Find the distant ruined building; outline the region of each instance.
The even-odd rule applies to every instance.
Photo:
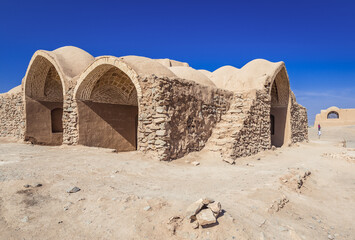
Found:
[[[68,46],[51,51],[37,50],[33,56],[21,85],[0,96],[0,136],[15,137],[38,144],[53,145],[82,145],[116,149],[120,151],[129,151],[136,150],[153,153],[161,160],[170,160],[182,157],[190,152],[199,151],[204,148],[221,153],[225,161],[232,162],[238,157],[247,156],[269,149],[274,145],[278,147],[292,143],[308,140],[306,109],[297,103],[294,95],[290,88],[289,79],[283,62],[273,63],[261,59],[253,60],[240,69],[229,66],[222,67],[213,72],[192,69],[188,64],[168,59],[150,59],[145,57],[131,56],[120,57],[108,56],[94,57],[79,48]]]
[[[355,125],[355,109],[340,109],[337,107],[333,106],[325,110],[321,110],[321,113],[316,115],[315,120],[314,127],[317,127],[319,123],[322,127],[340,126]]]

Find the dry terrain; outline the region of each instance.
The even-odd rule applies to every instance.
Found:
[[[294,239],[355,239],[355,126],[323,129],[323,136],[318,140],[315,129],[310,128],[310,143],[303,143],[264,152],[254,156],[240,159],[233,165],[223,162],[217,153],[205,151],[191,154],[181,159],[170,162],[161,162],[153,160],[151,156],[136,152],[114,153],[110,150],[77,146],[73,147],[67,146],[54,147],[17,143],[10,139],[0,139],[0,239],[163,239]],[[190,204],[203,197],[208,197],[220,202],[223,210],[218,219],[218,223],[205,227],[193,228],[193,224],[186,218],[186,210]],[[75,186],[81,190],[74,193],[67,193]],[[194,166],[193,161],[198,161],[200,165]]]

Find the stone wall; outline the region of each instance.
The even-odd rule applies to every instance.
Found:
[[[246,96],[245,94],[235,95],[235,101],[237,106],[245,117],[242,123],[241,128],[236,134],[232,135],[233,141],[233,150],[231,153],[231,157],[234,159],[240,157],[248,156],[252,155],[264,150],[270,149],[271,145],[270,124],[270,95],[263,91],[257,91],[251,94],[255,96]],[[250,103],[248,103],[248,99],[252,99]]]
[[[231,92],[200,85],[190,81],[179,79],[158,78],[153,76],[149,78],[141,79],[142,91],[143,96],[139,104],[138,144],[139,150],[144,151],[154,150],[158,155],[161,160],[172,160],[183,156],[192,151],[198,151],[202,149],[209,138],[216,123],[220,121],[221,117],[229,108],[230,101],[233,95]]]
[[[22,92],[18,93],[12,94],[1,94],[0,97],[0,137],[15,137],[19,139],[23,139],[25,126],[24,113],[24,104]]]
[[[291,111],[291,139],[293,143],[299,142],[308,141],[308,126],[307,109],[296,102],[292,100]]]

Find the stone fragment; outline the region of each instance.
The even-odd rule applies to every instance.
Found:
[[[198,220],[199,225],[203,226],[211,224],[216,223],[216,219],[213,213],[210,209],[202,209],[196,216],[197,222]]]
[[[199,222],[198,221],[194,221],[192,224],[192,228],[195,229],[199,228]]]
[[[32,186],[28,184],[26,184],[25,183],[24,188],[28,188]]]
[[[44,186],[40,183],[37,183],[36,182],[35,187],[41,187]]]
[[[215,217],[218,217],[219,213],[220,215],[221,210],[221,206],[220,202],[214,202],[209,204],[208,203],[208,208],[211,209],[211,210],[214,214]]]
[[[151,207],[149,206],[147,206],[143,208],[145,209],[143,210],[147,211],[151,210]]]
[[[189,220],[190,219],[194,216],[201,210],[204,205],[203,203],[203,199],[200,199],[190,205],[187,209],[186,212],[186,216]]]
[[[67,193],[75,193],[81,190],[81,189],[77,187],[73,187],[73,188],[67,190]]]
[[[195,161],[191,163],[192,165],[196,166],[200,165],[200,163],[196,161]]]
[[[21,218],[21,222],[24,222],[25,223],[29,221],[29,217],[27,216],[25,216],[22,220]]]

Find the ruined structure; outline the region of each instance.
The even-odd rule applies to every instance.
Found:
[[[355,109],[340,109],[334,106],[325,110],[321,110],[321,113],[316,115],[315,120],[314,127],[317,127],[319,123],[322,127],[341,126],[351,125],[355,125]]]
[[[213,72],[192,69],[188,64],[168,59],[152,59],[135,56],[116,57],[112,56],[93,57],[85,51],[75,47],[64,47],[51,51],[39,50],[33,55],[22,83],[22,85],[0,96],[0,135],[15,137],[38,144],[55,145],[65,144],[70,145],[79,144],[128,151],[136,150],[154,153],[160,160],[172,160],[183,156],[193,151],[199,151],[204,148],[220,152],[226,161],[232,162],[238,157],[251,155],[263,150],[270,149],[272,145],[279,147],[308,139],[307,130],[307,113],[305,108],[298,104],[290,88],[287,72],[283,62],[274,63],[259,59],[250,62],[240,69],[229,66],[222,67]]]

